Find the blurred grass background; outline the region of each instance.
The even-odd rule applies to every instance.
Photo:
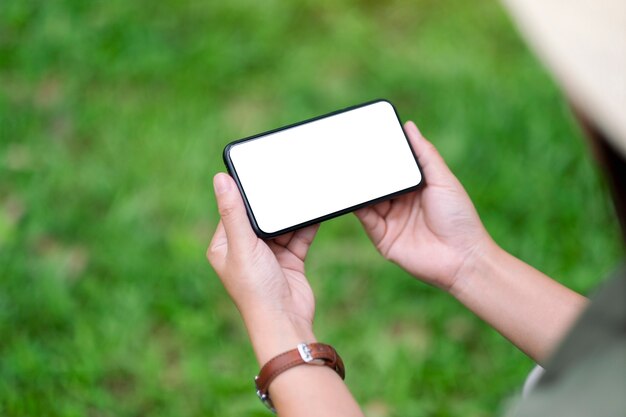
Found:
[[[4,0],[0,3],[0,416],[269,416],[253,394],[252,378],[258,369],[238,315],[203,255],[217,220],[211,185],[212,174],[223,169],[220,150],[231,140],[383,96],[395,103],[403,120],[413,119],[438,148],[469,191],[489,231],[503,247],[572,288],[587,294],[616,264],[620,256],[617,228],[604,187],[561,94],[518,36],[498,2],[449,0],[390,1],[324,0],[280,1],[68,0],[42,1]],[[346,360],[349,385],[368,416],[488,416],[497,414],[509,397],[514,396],[533,363],[446,294],[416,282],[378,256],[351,214],[324,224],[310,254],[308,272],[318,299],[316,330],[319,339],[335,345]]]

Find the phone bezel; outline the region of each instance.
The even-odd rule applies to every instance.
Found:
[[[346,214],[367,206],[382,202],[421,188],[425,182],[424,174],[417,157],[404,130],[398,113],[396,108],[389,100],[383,99],[378,99],[366,102],[341,109],[315,117],[267,131],[240,139],[233,141],[226,145],[223,151],[223,160],[229,174],[235,181],[245,204],[246,211],[252,227],[256,234],[263,239],[269,239]],[[265,232],[259,227],[246,195],[230,157],[230,148],[240,143],[252,140],[281,131],[354,110],[363,107],[371,105],[380,102],[386,102],[391,106],[402,129],[403,134],[419,170],[421,175],[421,179],[419,183],[414,186],[389,194],[316,218],[285,228],[275,232]]]

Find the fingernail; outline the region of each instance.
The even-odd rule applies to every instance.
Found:
[[[413,121],[408,121],[407,124],[409,128],[413,130],[421,137],[422,135],[419,129]]]
[[[227,174],[222,173],[218,173],[214,178],[214,186],[215,192],[219,195],[229,191],[231,187],[231,182],[228,177],[227,179]]]

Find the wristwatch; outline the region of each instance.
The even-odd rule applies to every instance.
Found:
[[[283,353],[273,358],[262,367],[259,373],[255,378],[256,392],[259,398],[271,411],[276,412],[268,391],[270,383],[279,375],[285,371],[296,366],[307,364],[321,366],[327,366],[336,371],[342,379],[345,379],[345,368],[341,358],[333,347],[329,345],[321,343],[299,343],[297,348]]]

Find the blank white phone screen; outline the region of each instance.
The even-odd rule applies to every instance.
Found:
[[[423,178],[392,105],[384,100],[365,106],[232,145],[229,152],[230,158],[258,227],[265,233],[273,233],[418,185]]]

